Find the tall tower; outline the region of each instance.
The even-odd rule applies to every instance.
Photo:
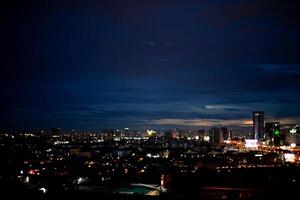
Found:
[[[223,139],[226,140],[229,138],[229,133],[227,127],[222,127],[220,128],[220,132],[223,136]]]
[[[282,141],[283,137],[280,131],[280,123],[278,122],[266,122],[265,125],[265,138],[270,141],[273,141],[273,145],[274,144],[278,146],[280,145],[280,141]]]
[[[220,129],[215,127],[214,127],[210,129],[209,132],[209,138],[210,138],[209,140],[211,144],[220,145],[222,142],[223,144],[223,134],[221,134]]]
[[[274,141],[274,145],[279,146],[280,146],[281,141],[284,139],[280,132],[280,124],[279,122],[275,122],[274,124],[273,133]]]
[[[253,112],[253,136],[251,136],[255,139],[259,139],[258,140],[263,138],[265,137],[264,132],[264,112],[260,111],[257,111]]]

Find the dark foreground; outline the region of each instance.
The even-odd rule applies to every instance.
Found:
[[[43,199],[47,200],[62,199],[135,199],[179,199],[238,199],[298,199],[300,190],[299,177],[299,169],[292,167],[284,167],[280,168],[246,169],[233,170],[229,173],[204,171],[200,173],[174,177],[168,193],[162,193],[158,196],[153,196],[134,194],[121,194],[117,192],[111,192],[119,190],[116,188],[111,188],[111,190],[105,190],[81,191],[77,189],[67,190],[49,189],[45,194],[36,188],[22,184],[18,184],[7,180],[1,183],[1,199]],[[115,187],[121,187],[119,185]]]

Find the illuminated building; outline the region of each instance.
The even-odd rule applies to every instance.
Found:
[[[253,112],[253,135],[251,136],[252,140],[253,138],[256,139],[260,139],[265,138],[264,131],[264,112],[260,111],[257,111]]]
[[[223,139],[226,140],[229,138],[229,133],[227,128],[225,127],[221,127],[220,130],[220,134],[224,135],[223,136]]]
[[[146,137],[156,137],[157,135],[156,131],[152,130],[147,130],[147,132],[145,136]]]
[[[120,135],[120,137],[121,139],[130,137],[130,132],[129,128],[125,127],[127,128],[124,128],[124,131],[123,129]]]
[[[266,122],[265,125],[265,135],[267,140],[271,140],[272,139],[274,135],[273,136],[275,125],[275,124],[279,124],[279,122]]]
[[[278,123],[274,123],[273,134],[274,141],[274,145],[279,146],[280,146],[281,140],[282,140],[284,139],[281,134],[280,131],[280,123],[276,122]]]
[[[162,192],[167,192],[170,188],[171,179],[171,175],[167,173],[168,174],[162,174],[161,177],[161,183],[160,185]]]
[[[297,129],[293,128],[288,131],[292,134],[296,134],[297,133]]]
[[[209,132],[209,138],[210,138],[209,140],[211,144],[219,144],[223,143],[223,135],[221,133],[219,128],[214,127],[210,129]]]
[[[103,129],[101,132],[101,140],[106,141],[112,140],[114,137],[115,131],[112,129]]]
[[[265,134],[267,141],[271,144],[273,143],[275,145],[280,145],[280,143],[285,141],[285,135],[281,134],[280,129],[280,123],[278,122],[266,122],[265,125]]]
[[[294,163],[296,159],[296,157],[294,153],[286,153],[283,155],[284,159],[285,162]]]
[[[300,143],[300,136],[299,127],[294,127],[296,128],[292,128],[288,130],[287,135],[287,142],[290,144],[294,144],[299,145]]]
[[[229,138],[233,138],[233,131],[231,130],[229,130],[228,135]]]
[[[256,139],[246,139],[245,142],[245,147],[248,148],[253,149],[257,149],[258,147],[258,140]]]

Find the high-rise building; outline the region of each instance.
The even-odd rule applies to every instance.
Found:
[[[229,130],[228,133],[228,137],[232,139],[233,137],[233,130]]]
[[[284,141],[285,139],[285,138],[282,134],[281,136],[280,129],[280,123],[278,122],[276,123],[274,123],[273,135],[274,141],[274,145],[279,146],[280,146],[281,142],[281,140]]]
[[[219,128],[214,127],[210,129],[209,132],[209,140],[211,144],[219,144],[223,143],[223,135],[221,133]]]
[[[296,144],[297,146],[300,145],[300,130],[298,126],[295,127],[290,129],[289,129],[287,134],[288,138],[287,136],[287,142],[290,144]]]
[[[220,134],[222,134],[224,140],[227,140],[229,137],[229,133],[227,127],[221,127],[220,130]]]
[[[284,142],[285,138],[284,134],[281,134],[280,127],[280,123],[278,122],[266,122],[265,125],[265,132],[266,140],[269,141],[273,141],[273,144],[278,146],[282,142]]]
[[[277,122],[266,122],[265,125],[265,138],[268,140],[272,140],[270,139],[274,138],[274,134],[273,136],[275,124],[279,123]]]
[[[257,111],[253,112],[253,133],[252,138],[260,140],[260,139],[265,138],[264,131],[264,112],[260,111]]]

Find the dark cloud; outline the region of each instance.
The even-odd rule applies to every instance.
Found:
[[[226,0],[222,3],[209,5],[199,16],[200,20],[205,22],[209,25],[214,26],[221,29],[239,26],[249,26],[249,29],[253,31],[261,31],[263,30],[283,28],[297,30],[299,31],[299,19],[300,15],[298,11],[300,4],[298,1],[290,0],[284,0],[286,1],[278,0],[256,0],[254,1],[242,1],[226,3],[225,4]],[[265,26],[260,26],[261,22],[266,23]]]
[[[268,0],[256,1],[173,1],[169,0],[97,1],[64,0],[60,1],[1,1],[1,16],[3,30],[0,34],[1,48],[0,70],[1,100],[0,121],[1,127],[49,127],[53,126],[72,127],[86,129],[107,126],[167,126],[167,122],[184,124],[184,119],[188,120],[186,125],[200,125],[198,119],[219,123],[223,120],[233,126],[239,118],[243,120],[250,118],[252,110],[265,110],[267,116],[281,119],[291,117],[295,120],[300,113],[298,96],[300,84],[299,77],[299,22],[298,3],[293,1],[272,1]]]

